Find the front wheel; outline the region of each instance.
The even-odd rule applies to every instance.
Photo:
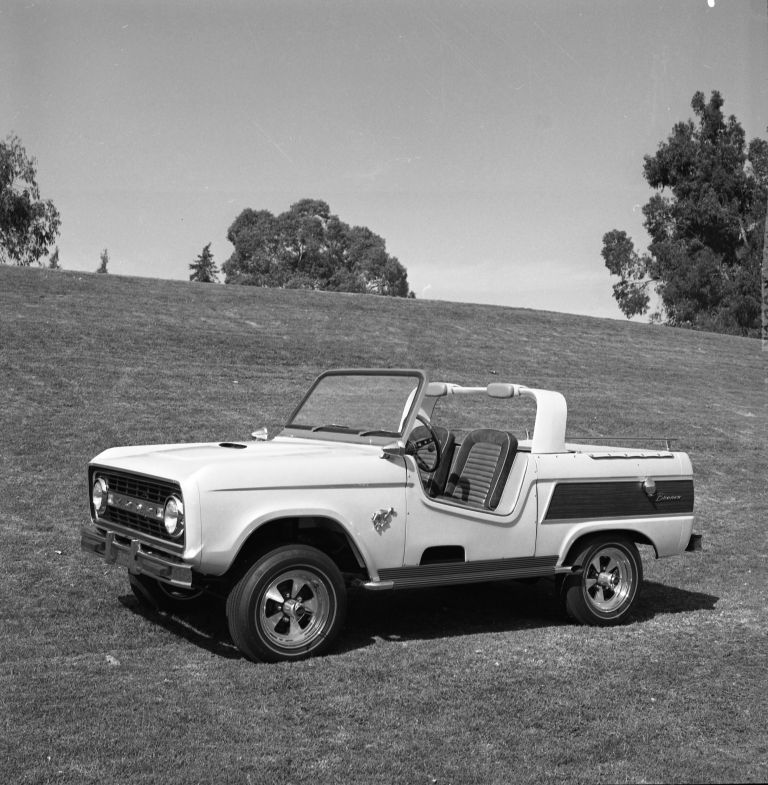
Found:
[[[346,591],[343,578],[337,566],[327,555],[315,548],[301,545],[290,545],[277,548],[259,559],[233,588],[227,600],[227,616],[231,637],[238,648],[248,659],[272,662],[299,659],[319,654],[330,646],[342,627],[346,611]]]
[[[625,621],[638,595],[642,577],[642,565],[639,553],[634,543],[623,538],[604,537],[585,544],[577,553],[573,561],[575,571],[565,576],[560,585],[560,598],[566,612],[573,619],[583,624],[606,626],[619,624]]]

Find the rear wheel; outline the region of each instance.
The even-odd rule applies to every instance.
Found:
[[[573,619],[583,624],[607,626],[619,624],[625,621],[638,595],[642,577],[642,565],[638,550],[632,541],[616,537],[603,537],[587,542],[577,553],[573,561],[574,572],[565,576],[560,584],[560,598],[566,612]]]
[[[248,659],[268,661],[295,660],[322,653],[331,645],[342,627],[346,611],[346,591],[342,575],[334,562],[324,553],[313,547],[301,545],[290,545],[275,549],[259,559],[233,588],[227,600],[227,617],[231,636],[236,646]]]

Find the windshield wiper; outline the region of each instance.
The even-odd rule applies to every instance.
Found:
[[[328,431],[332,432],[351,433],[358,434],[357,430],[348,426],[331,423],[332,424],[321,425],[313,427],[312,432]]]
[[[386,430],[360,430],[344,425],[333,423],[311,427],[312,432],[333,432],[355,434],[362,437],[375,436],[383,436],[395,438],[400,434],[397,432]]]

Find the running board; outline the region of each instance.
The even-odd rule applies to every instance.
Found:
[[[558,555],[542,557],[530,557],[464,562],[451,562],[383,569],[379,571],[379,581],[372,581],[361,584],[365,588],[371,590],[419,588],[424,587],[548,576],[563,572],[571,572],[571,567],[556,567]]]

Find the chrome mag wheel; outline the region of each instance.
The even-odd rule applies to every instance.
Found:
[[[642,565],[638,551],[634,543],[621,537],[606,536],[588,540],[576,551],[572,560],[573,572],[564,576],[560,583],[560,599],[567,614],[576,621],[584,624],[605,626],[619,624],[626,620],[637,598],[642,580]]]
[[[261,596],[258,608],[258,623],[267,638],[276,646],[288,649],[294,649],[307,646],[324,628],[331,613],[331,600],[327,586],[323,583],[322,578],[312,571],[305,569],[293,569],[279,575],[271,581]]]
[[[598,612],[609,614],[620,608],[635,589],[636,576],[631,559],[625,550],[610,546],[597,551],[584,567],[583,586],[586,601],[592,604]]]
[[[286,545],[274,549],[259,558],[233,587],[227,601],[227,618],[233,642],[248,659],[268,661],[294,660],[322,653],[332,644],[342,627],[346,611],[346,589],[342,575],[333,560],[319,549],[306,545]]]

